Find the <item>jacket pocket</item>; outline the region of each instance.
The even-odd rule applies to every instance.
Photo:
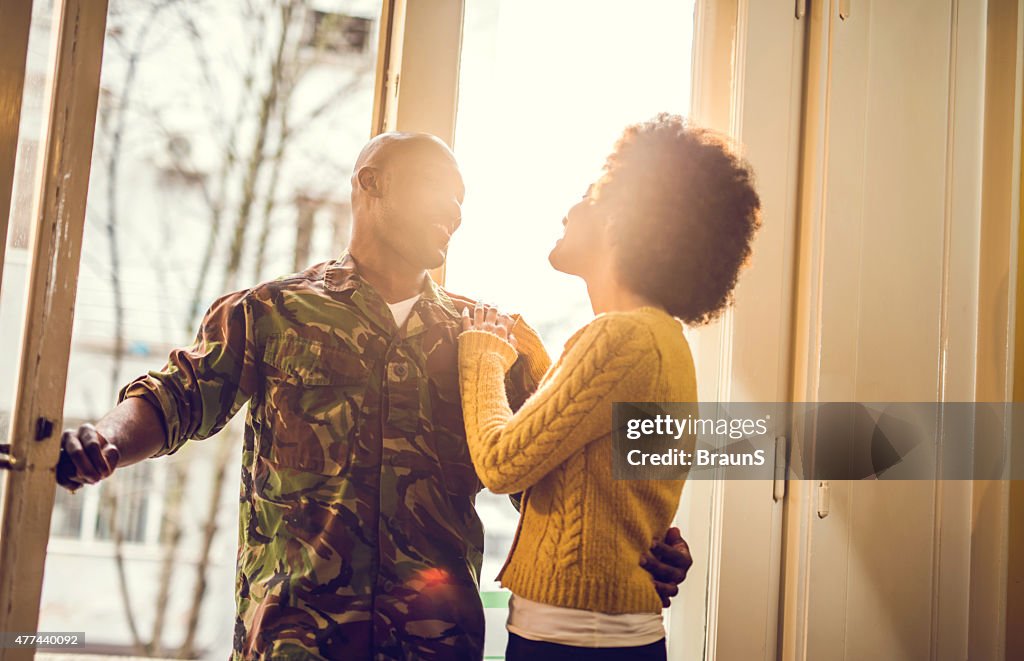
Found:
[[[275,335],[268,338],[263,358],[266,388],[259,451],[259,455],[275,466],[320,475],[339,475],[347,471],[363,415],[362,407],[367,379],[367,372],[358,352],[341,341],[330,343],[289,335]]]

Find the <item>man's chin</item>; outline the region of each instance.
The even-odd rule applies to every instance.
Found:
[[[432,251],[429,255],[425,255],[424,260],[425,263],[424,268],[427,270],[433,270],[441,267],[446,263],[447,249],[447,245],[445,247],[436,251]]]
[[[393,246],[394,254],[408,266],[416,269],[429,270],[437,269],[444,265],[446,259],[447,247],[441,248],[427,244],[420,244],[416,246]]]

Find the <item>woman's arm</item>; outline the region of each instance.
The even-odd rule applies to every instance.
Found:
[[[517,353],[511,344],[491,332],[468,329],[459,338],[460,381],[468,443],[477,473],[488,488],[495,493],[510,493],[530,487],[588,443],[610,432],[608,409],[616,400],[632,401],[639,393],[647,393],[657,371],[658,355],[651,332],[641,322],[619,315],[603,315],[583,330],[534,395],[513,416],[504,388],[504,373],[516,361]]]

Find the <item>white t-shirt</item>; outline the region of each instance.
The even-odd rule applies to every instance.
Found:
[[[655,643],[666,636],[661,613],[635,613],[613,614],[561,607],[532,601],[512,594],[510,598],[507,630],[526,639],[588,648],[607,647],[635,647]]]
[[[409,315],[413,306],[420,297],[420,293],[410,298],[394,303],[387,303],[390,309],[397,325],[400,329],[403,326]]]

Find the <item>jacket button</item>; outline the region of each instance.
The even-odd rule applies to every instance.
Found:
[[[402,378],[406,377],[407,371],[407,367],[403,364],[399,364],[394,367],[394,372],[397,377]]]

